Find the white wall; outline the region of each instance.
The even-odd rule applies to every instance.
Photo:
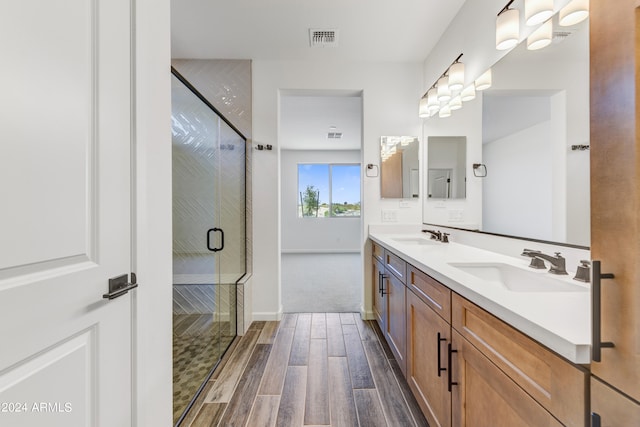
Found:
[[[551,123],[547,120],[484,145],[483,160],[487,167],[487,177],[483,179],[483,231],[519,236],[529,233],[545,240],[553,240],[553,211],[552,194],[548,191],[553,181],[553,172],[551,163],[547,161],[552,155],[552,148],[550,143]]]
[[[421,90],[421,63],[384,63],[289,61],[277,61],[255,60],[253,64],[253,126],[254,144],[273,144],[274,151],[254,152],[253,170],[254,252],[253,305],[254,319],[277,319],[281,313],[280,232],[280,193],[278,127],[279,96],[281,90],[340,90],[362,92],[363,101],[363,148],[361,158],[363,166],[369,163],[379,165],[379,137],[383,135],[419,135],[420,121],[417,115],[417,106]],[[363,248],[368,224],[381,221],[382,209],[396,209],[398,221],[406,223],[421,223],[421,209],[419,203],[411,201],[408,208],[400,209],[398,200],[381,200],[379,192],[379,178],[364,177],[363,182],[363,230],[360,244]],[[363,254],[362,271],[367,284],[370,284],[370,274],[364,274],[369,269],[370,247]],[[370,292],[364,294],[365,307],[370,307]]]

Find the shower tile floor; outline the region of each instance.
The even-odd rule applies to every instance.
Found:
[[[214,321],[214,310],[213,291],[204,285],[192,286],[174,286],[173,343],[173,403],[174,423],[178,420],[215,364],[235,337],[235,327],[227,321]]]

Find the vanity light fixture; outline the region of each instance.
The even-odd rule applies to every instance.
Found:
[[[454,95],[460,98],[460,92],[464,85],[464,64],[459,61],[463,54],[461,53],[451,64],[423,96],[420,101],[419,112],[419,117],[424,118],[435,116],[439,111],[439,117],[449,117],[451,114],[451,108],[447,105]],[[446,104],[441,107],[441,103]],[[456,106],[458,101],[453,104]]]
[[[472,83],[471,84],[463,89],[461,93],[461,100],[464,102],[470,101],[474,99],[475,99],[476,95],[475,85],[476,84]]]
[[[480,91],[485,90],[491,87],[492,83],[492,72],[490,67],[489,69],[485,71],[482,75],[477,78],[475,82],[475,90]]]
[[[518,9],[508,9],[514,0],[510,0],[507,4],[498,14],[496,21],[496,49],[501,50],[507,50],[517,45],[519,41],[519,26],[520,18]]]
[[[553,15],[554,1],[552,0],[525,0],[524,5],[525,21],[528,26],[535,26],[549,19]]]
[[[527,50],[536,50],[541,49],[547,46],[551,43],[553,35],[553,30],[552,21],[553,20],[549,19],[529,35],[527,39]]]
[[[438,101],[443,102],[448,102],[451,98],[451,91],[448,84],[448,76],[444,75],[446,76],[441,77],[437,82],[437,97]]]
[[[559,16],[559,26],[571,26],[577,24],[585,19],[589,16],[589,0],[572,0],[564,7],[560,9]]]

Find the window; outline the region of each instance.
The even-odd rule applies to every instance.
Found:
[[[298,164],[298,217],[360,217],[361,213],[360,190],[360,164]]]

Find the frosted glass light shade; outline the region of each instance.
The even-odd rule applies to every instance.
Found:
[[[454,62],[449,69],[448,77],[449,77],[448,83],[450,91],[459,91],[463,88],[464,84],[464,64],[460,62]]]
[[[497,16],[496,21],[496,49],[501,50],[507,50],[517,45],[519,41],[519,11],[516,9],[507,9]]]
[[[525,21],[528,26],[534,26],[539,24],[545,21],[550,18],[553,14],[554,3],[553,0],[525,0],[524,4],[525,16]]]
[[[471,84],[462,90],[461,95],[461,100],[464,102],[470,101],[476,98],[475,84],[473,83]]]
[[[419,108],[419,117],[422,118],[426,118],[430,117],[430,115],[428,107],[428,98],[425,96],[420,99]]]
[[[573,0],[560,10],[559,15],[559,25],[564,26],[569,26],[574,25],[586,19],[589,15],[589,0]]]
[[[444,76],[439,79],[437,83],[437,97],[438,101],[443,102],[448,102],[451,98],[451,91],[448,84],[448,76]]]
[[[453,97],[449,103],[448,105],[451,111],[457,110],[462,108],[462,102],[461,97],[462,96],[458,95],[454,97]]]
[[[552,20],[548,20],[528,36],[527,41],[527,50],[536,50],[541,49],[547,46],[551,43],[553,34]]]
[[[437,95],[437,89],[435,88],[431,88],[427,93],[427,107],[429,111],[430,115],[432,115],[439,110],[440,106]]]
[[[451,110],[449,106],[447,104],[440,109],[439,114],[438,112],[439,117],[443,118],[450,117],[451,115]]]
[[[486,70],[481,76],[476,79],[475,84],[475,88],[478,92],[479,91],[485,90],[491,87],[492,83],[492,74],[491,69]]]

